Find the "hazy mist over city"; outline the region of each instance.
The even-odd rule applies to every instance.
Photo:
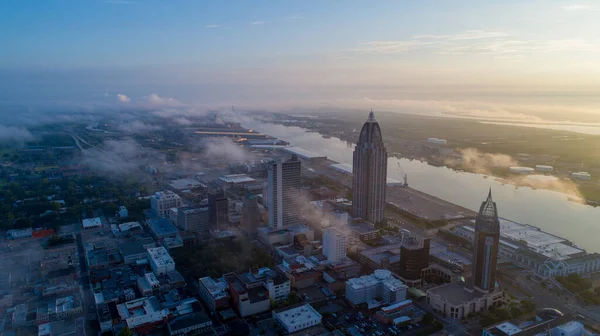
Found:
[[[15,0],[0,2],[0,335],[77,336],[206,335],[341,335],[396,336],[401,335],[600,336],[600,0],[263,1],[253,0]]]

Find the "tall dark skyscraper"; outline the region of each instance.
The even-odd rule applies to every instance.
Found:
[[[256,197],[256,196],[248,192],[245,197],[243,202],[241,224],[240,226],[247,236],[254,238],[256,237],[256,233],[261,221],[261,214]]]
[[[292,225],[301,223],[300,204],[297,203],[301,196],[301,161],[294,154],[291,159],[284,162],[275,162],[269,165],[268,170],[268,225],[273,229],[278,229],[284,226]]]
[[[494,289],[496,280],[496,272],[500,231],[500,226],[496,204],[492,199],[491,188],[488,197],[482,204],[476,219],[473,252],[473,284],[476,289],[486,292]]]
[[[211,226],[215,230],[227,230],[229,227],[229,206],[228,199],[222,190],[210,192],[208,196]]]
[[[366,122],[363,126],[356,146],[353,155],[353,197],[352,201],[353,207],[352,211],[354,218],[359,218],[374,223],[379,223],[384,221],[384,211],[386,195],[387,169],[387,152],[383,143],[381,131],[372,111],[371,111]]]

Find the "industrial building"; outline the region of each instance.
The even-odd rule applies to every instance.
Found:
[[[292,155],[292,158],[283,162],[275,162],[269,165],[268,170],[268,201],[269,227],[275,229],[279,229],[285,226],[293,225],[301,223],[301,213],[300,215],[301,206],[298,202],[301,197],[301,164],[296,155]]]
[[[163,192],[156,192],[151,198],[151,209],[157,216],[162,217],[167,217],[169,213],[171,208],[177,208],[182,206],[182,200],[180,196],[176,194],[171,191],[165,191]]]
[[[273,319],[278,322],[287,333],[293,333],[312,327],[321,323],[322,317],[309,303],[292,308],[285,308],[281,310],[272,312]]]
[[[387,152],[384,146],[380,127],[371,111],[366,122],[363,126],[353,154],[353,182],[352,186],[353,194],[353,200],[352,217],[359,218],[374,223],[381,223],[384,219],[384,210],[386,202],[387,172]]]
[[[392,304],[406,300],[406,292],[408,287],[401,281],[393,276],[390,270],[378,269],[371,275],[350,279],[346,283],[346,298],[352,305],[356,305],[369,302],[373,300],[380,301],[384,304]]]

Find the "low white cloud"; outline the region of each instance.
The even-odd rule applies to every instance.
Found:
[[[179,101],[173,98],[169,97],[162,97],[155,93],[152,93],[147,99],[150,104],[156,106],[182,106],[183,104]]]
[[[205,28],[212,29],[223,27],[223,25],[217,24],[209,24],[205,26]]]
[[[434,39],[457,40],[464,40],[483,39],[508,36],[508,34],[504,32],[495,31],[475,30],[470,30],[460,33],[448,35],[418,35],[413,37],[413,39]]]
[[[162,128],[159,126],[153,125],[142,122],[136,119],[135,121],[124,123],[119,124],[118,129],[123,132],[133,134],[141,134],[154,131],[160,130]]]
[[[250,23],[253,25],[262,25],[266,23],[263,21],[255,21]]]
[[[600,46],[583,40],[577,39],[544,40],[522,39],[511,37],[508,33],[497,31],[469,30],[460,33],[445,35],[417,35],[407,40],[389,41],[370,41],[360,43],[359,47],[350,51],[361,53],[388,54],[403,53],[418,50],[428,50],[433,53],[450,55],[463,54],[503,54],[518,55],[518,58],[523,58],[525,53],[547,53],[563,51],[573,51],[596,52],[600,51]]]
[[[120,93],[116,95],[118,100],[119,101],[123,103],[127,103],[131,101],[130,97],[126,96],[128,95],[120,94]]]
[[[10,126],[0,125],[0,143],[13,143],[11,142],[22,143],[28,141],[34,140],[35,138],[31,132],[25,128]]]
[[[176,117],[172,119],[172,121],[180,125],[187,126],[192,124],[192,121],[184,117]]]
[[[93,148],[82,152],[82,163],[88,165],[92,169],[99,172],[108,174],[109,177],[118,178],[124,176],[134,176],[138,177],[143,174],[138,174],[140,166],[149,165],[158,166],[165,162],[164,154],[142,146],[132,139],[126,139],[118,140],[110,139],[103,142],[100,147]]]
[[[229,162],[244,162],[253,160],[255,157],[243,148],[234,143],[230,138],[210,138],[203,142],[205,157],[209,160]]]

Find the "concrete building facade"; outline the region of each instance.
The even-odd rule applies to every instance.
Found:
[[[170,272],[175,271],[175,263],[173,259],[165,248],[166,247],[148,248],[148,253],[149,263],[155,275],[164,275]]]
[[[222,190],[211,192],[208,196],[209,206],[211,227],[216,230],[222,231],[223,230],[227,230],[229,227],[229,202],[227,198]]]
[[[300,216],[301,206],[297,202],[301,195],[301,161],[293,154],[291,159],[283,162],[274,162],[268,166],[268,210],[269,226],[274,229],[279,229],[285,226],[295,225],[301,223],[301,214]]]
[[[257,231],[261,221],[261,213],[256,196],[248,192],[246,196],[245,196],[242,208],[241,227],[244,232],[251,238],[256,237]]]
[[[475,236],[473,250],[473,284],[476,289],[486,292],[494,288],[496,284],[496,278],[497,262],[499,247],[500,227],[496,203],[492,201],[491,189],[488,197],[482,204],[476,218],[475,231]]]
[[[374,299],[381,301],[385,304],[392,304],[406,300],[407,286],[401,281],[393,276],[390,271],[382,269],[378,269],[371,275],[350,279],[346,283],[346,298],[351,304],[356,305],[367,302]]]
[[[171,191],[166,191],[162,192],[156,192],[151,198],[151,209],[157,216],[162,217],[168,217],[171,208],[177,208],[182,206],[182,201],[181,197]]]
[[[353,191],[352,214],[354,218],[359,218],[374,223],[378,223],[383,222],[386,197],[387,167],[387,152],[384,146],[380,127],[371,111],[367,120],[363,126],[356,146],[353,155]]]
[[[178,209],[177,214],[177,226],[182,230],[191,232],[195,232],[199,233],[202,238],[209,238],[210,222],[210,216],[209,207],[204,207],[182,207]]]
[[[323,253],[327,258],[329,262],[333,263],[337,262],[346,258],[347,238],[345,234],[336,228],[329,228],[324,231],[323,236],[323,240],[322,244],[323,248]]]
[[[320,324],[322,320],[322,316],[309,304],[305,304],[300,306],[289,309],[278,311],[273,311],[272,313],[273,319],[279,323],[287,333],[294,333],[311,327]]]

